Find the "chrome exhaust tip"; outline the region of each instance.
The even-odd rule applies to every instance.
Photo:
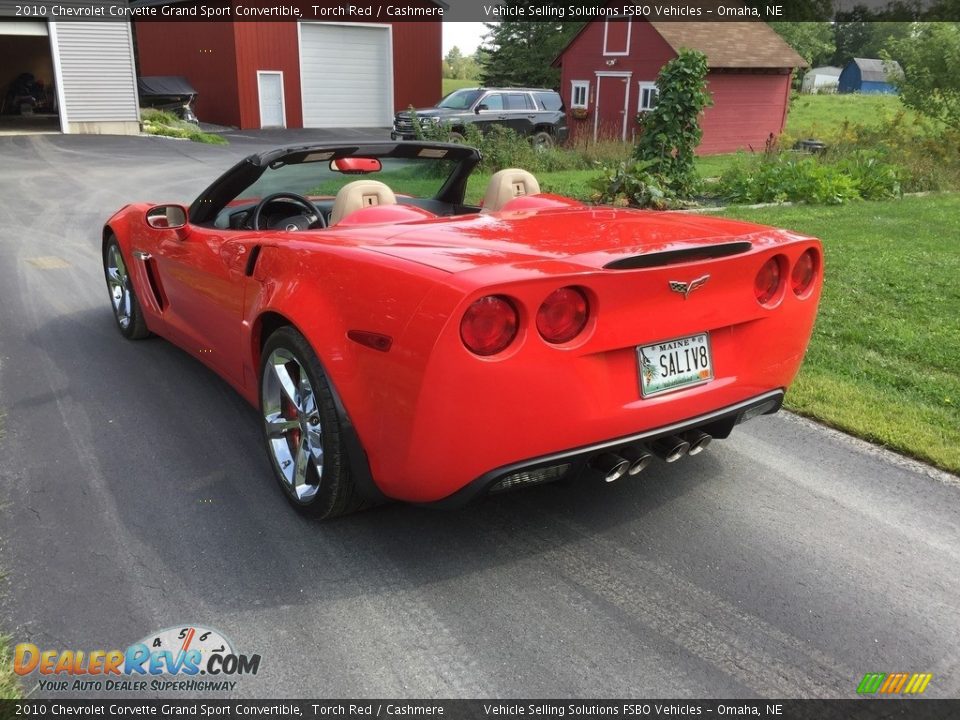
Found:
[[[629,472],[631,466],[630,461],[618,455],[609,453],[605,453],[594,458],[591,462],[591,466],[603,474],[606,482],[613,482],[619,479]]]
[[[692,430],[683,434],[683,438],[689,443],[688,455],[697,455],[709,446],[712,441],[712,436],[697,430]]]
[[[690,447],[690,443],[678,436],[671,435],[664,437],[658,439],[651,444],[651,451],[667,463],[671,463],[685,456],[689,451]]]
[[[630,462],[628,474],[632,476],[638,474],[647,467],[653,458],[652,454],[642,447],[626,447],[621,452],[622,456]]]

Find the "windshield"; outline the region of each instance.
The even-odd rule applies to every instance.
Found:
[[[462,110],[470,108],[479,97],[482,91],[478,89],[461,89],[453,92],[446,96],[438,103],[436,107],[450,109]]]
[[[315,199],[332,198],[346,184],[359,179],[370,179],[385,183],[397,194],[423,198],[434,198],[457,166],[453,160],[416,158],[381,158],[381,170],[362,174],[348,174],[330,169],[330,154],[317,154],[322,156],[314,161],[268,167],[260,177],[238,195],[236,199],[255,200],[277,192],[292,192]]]

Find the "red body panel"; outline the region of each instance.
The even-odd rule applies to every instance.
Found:
[[[126,207],[108,222],[121,244],[150,329],[172,340],[229,380],[252,403],[256,404],[261,321],[265,313],[278,313],[302,332],[315,350],[343,402],[368,458],[375,483],[388,497],[430,502],[450,496],[484,473],[509,464],[655,428],[700,415],[790,384],[801,362],[813,325],[820,289],[819,274],[809,295],[801,300],[787,286],[773,308],[757,304],[752,281],[764,261],[780,254],[790,268],[802,252],[820,242],[784,231],[739,222],[679,214],[570,206],[293,233],[213,230],[191,226],[183,230],[151,230],[144,221],[144,204]],[[640,396],[636,346],[709,331],[716,379],[705,384],[644,399]],[[508,297],[520,313],[520,335],[504,352],[490,357],[474,356],[460,340],[459,323],[469,303],[490,293]],[[584,332],[567,345],[550,345],[539,336],[533,321],[540,303],[555,289],[572,284],[584,290],[589,300],[591,317]],[[753,247],[738,255],[632,270],[604,269],[609,262],[642,255],[707,246],[746,239]],[[348,330],[373,331],[393,338],[389,352],[382,352],[347,339]],[[688,297],[670,290],[669,281],[688,281],[709,273],[709,283]],[[253,246],[262,247],[251,277],[244,273]]]
[[[609,22],[598,20],[589,23],[562,54],[560,92],[568,108],[568,125],[573,143],[584,142],[593,138],[634,140],[637,128],[635,117],[639,108],[640,82],[654,82],[663,66],[677,55],[650,23],[642,20]],[[732,152],[742,149],[762,150],[771,133],[778,138],[785,125],[791,78],[790,68],[757,68],[735,71],[713,69],[707,74],[708,88],[714,104],[705,110],[702,120],[703,138],[697,152],[702,155]],[[588,81],[590,85],[588,100],[589,114],[585,119],[575,119],[570,109],[574,81]],[[628,55],[616,54],[623,52],[628,24],[630,28]],[[626,132],[623,131],[624,106],[626,102]]]

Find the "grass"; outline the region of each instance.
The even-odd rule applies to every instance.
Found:
[[[147,134],[186,139],[196,142],[218,145],[225,145],[229,142],[220,135],[203,132],[195,125],[182,121],[170,112],[144,107],[141,111],[141,118],[143,126],[143,132]]]
[[[7,636],[0,635],[0,700],[14,700],[22,697],[22,689],[19,683],[18,678],[13,669],[13,657],[10,640]]]
[[[872,126],[879,126],[890,122],[902,111],[908,119],[914,119],[916,114],[905,107],[896,95],[871,95],[845,94],[841,95],[803,95],[791,99],[785,133],[790,138],[799,139],[812,137],[829,142],[842,134],[844,123]]]
[[[458,89],[465,88],[480,87],[482,83],[478,80],[442,78],[442,97]]]
[[[883,203],[861,202],[839,207],[800,206],[752,210],[732,208],[723,214],[751,221],[786,227],[819,237],[824,241],[826,277],[819,317],[805,363],[787,398],[790,409],[955,473],[960,472],[960,333],[957,328],[960,306],[960,195],[944,194]]]

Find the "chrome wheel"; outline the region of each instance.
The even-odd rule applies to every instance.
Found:
[[[321,419],[316,396],[305,368],[288,349],[280,347],[271,352],[264,368],[261,387],[262,409],[269,450],[290,494],[301,502],[309,501],[317,494],[323,474],[323,453]]]
[[[119,249],[116,244],[111,244],[108,250],[106,261],[107,280],[115,316],[120,327],[125,330],[129,328],[132,316],[132,304],[129,275]]]

